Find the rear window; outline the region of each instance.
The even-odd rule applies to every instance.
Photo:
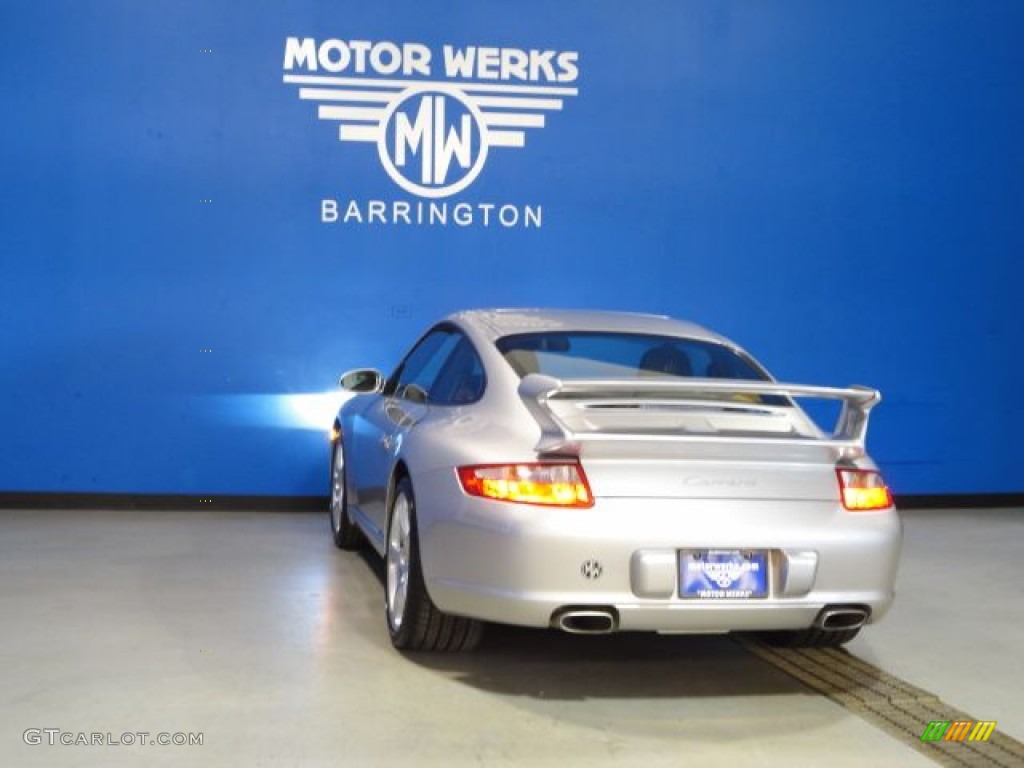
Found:
[[[562,379],[585,378],[687,377],[751,380],[769,380],[768,375],[752,361],[724,345],[688,338],[600,332],[545,332],[512,335],[499,339],[495,344],[506,360],[520,377],[535,372]]]

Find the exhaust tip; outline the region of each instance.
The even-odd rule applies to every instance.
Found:
[[[552,621],[553,625],[565,632],[573,634],[608,634],[616,631],[618,624],[617,615],[613,608],[573,608],[563,609],[555,613]]]
[[[869,617],[870,613],[868,609],[862,606],[828,606],[820,612],[815,622],[815,626],[825,630],[840,630],[855,629],[864,625]]]

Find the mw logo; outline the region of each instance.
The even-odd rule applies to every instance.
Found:
[[[378,140],[378,152],[383,166],[394,182],[411,193],[425,197],[445,197],[460,191],[472,183],[482,169],[488,153],[487,128],[478,107],[455,88],[447,89],[441,86],[426,88],[411,88],[391,104],[385,114]]]
[[[984,721],[956,720],[954,721],[931,721],[921,736],[921,741],[927,742],[950,741],[960,742],[967,741],[982,742],[988,740],[997,725],[997,721]]]

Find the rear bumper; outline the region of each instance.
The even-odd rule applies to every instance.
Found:
[[[811,626],[822,607],[837,604],[866,606],[872,622],[881,619],[892,603],[902,529],[896,511],[850,513],[836,502],[699,499],[597,499],[594,508],[563,510],[505,503],[453,494],[444,477],[437,477],[440,487],[417,489],[420,540],[426,584],[433,601],[446,612],[502,623],[539,627],[551,626],[553,615],[567,606],[613,607],[621,630],[692,633],[805,628]],[[679,597],[678,552],[687,549],[757,549],[770,551],[769,595],[760,599],[686,599]]]
[[[552,601],[544,596],[513,595],[497,597],[473,589],[450,592],[442,586],[442,598],[447,604],[446,611],[498,623],[537,627],[554,627],[557,616],[564,611],[589,609],[608,610],[617,616],[617,630],[688,634],[717,634],[738,631],[756,631],[801,629],[810,627],[825,607],[838,604],[863,606],[867,609],[870,623],[878,621],[888,609],[892,601],[892,595],[848,603],[846,594],[843,601],[794,601],[762,600],[754,604],[726,604],[722,601],[708,604],[664,602],[660,604],[630,602],[576,601]]]
[[[620,592],[570,591],[558,592],[551,591],[499,590],[486,586],[443,579],[428,583],[428,589],[435,603],[447,612],[500,623],[537,627],[553,626],[554,618],[566,608],[580,609],[589,608],[611,609],[618,616],[618,630],[690,633],[718,633],[740,631],[799,629],[810,627],[826,605],[854,605],[866,607],[869,615],[868,624],[880,620],[888,610],[894,598],[893,590],[871,592],[851,590],[829,592],[815,591],[799,599],[772,597],[750,601],[727,600],[706,601],[671,598],[656,600],[637,600],[634,595]]]

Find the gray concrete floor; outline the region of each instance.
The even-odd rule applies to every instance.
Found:
[[[0,511],[0,766],[146,766],[491,765],[670,765],[847,766],[929,766],[930,760],[749,654],[728,637],[619,636],[587,638],[509,628],[492,631],[479,653],[460,656],[401,656],[390,647],[384,626],[379,564],[373,557],[337,552],[328,540],[325,516],[298,513],[71,511]],[[1024,677],[1024,567],[1019,549],[1024,541],[1024,510],[906,513],[907,539],[896,605],[886,620],[850,644],[851,652],[932,692],[979,719],[998,720],[998,730],[1024,739],[1024,706],[1018,694]],[[24,743],[26,729],[48,729],[123,742],[123,733],[202,733],[203,745],[78,745]]]

